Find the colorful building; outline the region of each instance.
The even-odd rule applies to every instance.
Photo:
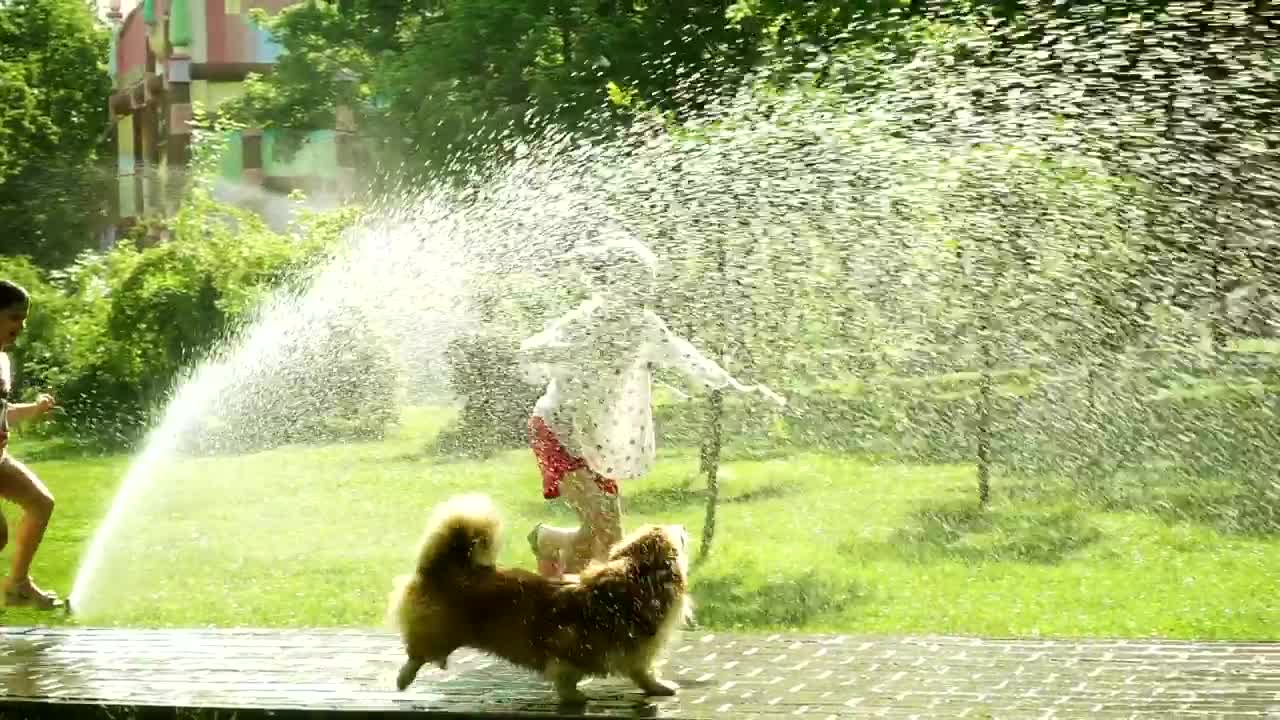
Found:
[[[243,92],[244,79],[251,73],[269,73],[281,49],[249,14],[254,7],[275,13],[299,0],[142,0],[122,16],[119,0],[108,0],[107,17],[113,28],[110,64],[113,87],[110,106],[116,129],[118,195],[116,204],[117,230],[122,230],[144,218],[166,215],[176,209],[190,152],[192,109],[196,103],[215,114],[219,105]],[[222,185],[231,189],[230,196],[266,204],[297,188],[320,196],[340,197],[350,192],[354,170],[354,135],[348,113],[339,113],[338,128],[307,131],[301,149],[281,152],[280,132],[249,129],[233,134],[222,163]]]

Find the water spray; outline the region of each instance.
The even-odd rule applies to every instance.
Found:
[[[146,603],[179,601],[188,590],[139,575],[166,569],[133,560],[159,543],[212,587],[252,565],[274,580],[290,558],[344,545],[342,533],[282,533],[267,545],[211,558],[198,543],[174,543],[161,532],[186,521],[202,536],[223,531],[220,502],[191,502],[201,453],[232,454],[282,446],[301,419],[328,413],[334,383],[362,388],[375,373],[330,373],[334,360],[364,346],[364,324],[342,325],[351,299],[387,330],[397,354],[417,362],[412,385],[449,388],[440,370],[451,339],[483,322],[474,311],[476,288],[492,290],[535,320],[552,315],[563,253],[623,228],[663,258],[656,311],[673,327],[686,328],[775,373],[784,395],[860,394],[868,373],[901,379],[949,378],[961,371],[981,376],[977,396],[939,399],[966,416],[974,402],[995,408],[1006,392],[990,379],[1005,368],[1052,369],[1037,396],[1018,396],[1017,437],[987,422],[974,432],[987,450],[978,461],[1041,468],[1056,478],[1093,465],[1097,449],[1128,462],[1140,448],[1164,460],[1199,452],[1173,423],[1154,431],[1150,397],[1169,388],[1134,373],[1112,382],[1096,369],[1137,367],[1150,361],[1147,349],[1199,344],[1199,307],[1235,281],[1267,288],[1277,256],[1270,240],[1280,219],[1273,202],[1280,180],[1269,129],[1277,125],[1268,88],[1273,31],[1243,32],[1223,10],[1175,12],[1171,2],[1169,19],[1125,22],[1051,16],[1029,23],[1025,39],[1003,27],[975,26],[925,44],[908,59],[865,69],[863,54],[832,62],[830,75],[869,81],[736,94],[712,105],[685,133],[651,133],[639,122],[633,135],[584,144],[562,135],[528,140],[511,164],[456,195],[443,186],[382,200],[303,289],[265,304],[249,325],[182,381],[91,541],[64,610],[95,618],[102,611],[147,615]],[[885,404],[886,430],[857,442],[957,458],[977,444],[963,426],[895,411]],[[835,415],[776,430],[783,442],[845,443],[862,432]],[[1253,426],[1250,473],[1267,482],[1276,431],[1233,412],[1222,416],[1223,433]],[[260,484],[285,483],[321,471],[283,455]],[[376,533],[415,534],[419,528],[389,527],[377,502],[351,506]],[[264,517],[291,524],[300,513],[284,492],[269,494]],[[906,390],[886,381],[864,397],[877,408]],[[1218,34],[1212,43],[1184,30],[1201,22]],[[1202,72],[1207,61],[1229,66]]]

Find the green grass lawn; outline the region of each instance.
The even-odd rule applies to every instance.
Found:
[[[1280,536],[1230,533],[1205,522],[1137,510],[1107,511],[1045,485],[1011,485],[997,476],[992,507],[976,509],[972,467],[881,464],[864,458],[809,453],[765,460],[729,460],[722,469],[722,502],[712,558],[695,570],[694,589],[701,626],[724,629],[970,634],[992,636],[1158,636],[1174,638],[1269,639],[1280,635]],[[421,450],[449,416],[419,409],[408,414],[397,435],[384,442],[284,449],[242,457],[185,459],[160,469],[144,500],[120,527],[80,622],[140,626],[378,626],[392,577],[409,569],[415,543],[432,504],[453,493],[479,491],[493,495],[509,520],[503,562],[533,566],[522,536],[536,520],[570,522],[568,511],[542,501],[535,467],[527,450],[512,451],[480,463],[425,457]],[[69,591],[77,562],[129,465],[125,457],[40,460],[40,446],[18,439],[14,455],[27,456],[58,497],[56,517],[36,565],[37,579],[63,592]],[[665,451],[652,477],[623,486],[628,526],[646,520],[683,521],[697,538],[705,506],[694,451]],[[64,622],[62,618],[7,610],[5,623]]]

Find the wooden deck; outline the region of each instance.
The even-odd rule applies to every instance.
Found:
[[[448,671],[425,670],[404,694],[394,691],[393,679],[402,656],[392,635],[367,631],[139,630],[30,628],[0,629],[0,713],[1,717],[218,717],[389,717],[411,712],[439,718],[622,717],[687,719],[913,717],[924,718],[1195,717],[1280,719],[1280,643],[1202,643],[1127,641],[986,640],[944,637],[895,638],[687,633],[677,642],[666,672],[684,686],[676,698],[646,699],[622,680],[593,680],[582,687],[591,699],[584,709],[558,707],[549,684],[475,652],[458,652]]]

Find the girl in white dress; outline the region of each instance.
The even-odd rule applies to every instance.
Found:
[[[606,559],[609,548],[623,536],[618,482],[641,477],[650,470],[656,457],[651,396],[651,372],[659,366],[679,370],[696,387],[707,391],[728,387],[739,391],[759,393],[782,406],[786,401],[763,385],[745,386],[688,342],[672,333],[661,319],[647,307],[656,291],[656,259],[645,246],[629,239],[609,242],[573,253],[573,259],[584,271],[592,297],[521,344],[522,364],[532,381],[547,385],[530,418],[530,444],[542,475],[544,499],[564,498],[581,520],[578,528],[558,528],[540,524],[528,535],[542,574],[550,576],[579,572],[591,559]]]

